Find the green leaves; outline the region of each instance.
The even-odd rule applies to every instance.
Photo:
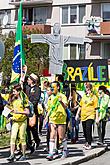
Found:
[[[41,75],[44,68],[48,68],[49,64],[49,46],[46,44],[32,44],[30,40],[31,39],[23,39],[24,48],[26,59],[26,64],[28,69],[27,74],[29,74],[33,72],[36,74],[37,74]],[[3,74],[4,80],[6,76],[11,77],[12,67],[13,54],[15,41],[15,36],[7,37],[5,35],[4,39],[5,47],[5,54],[1,64],[0,65],[0,71],[3,71]],[[28,34],[41,33],[43,32],[39,32],[36,28],[36,31],[35,29],[31,31],[28,29],[27,29],[23,31],[23,35],[26,36]]]

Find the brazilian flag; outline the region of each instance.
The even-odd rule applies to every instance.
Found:
[[[11,84],[15,83],[19,83],[22,72],[22,68],[24,64],[25,66],[25,55],[23,49],[23,41],[22,26],[22,0],[20,3],[20,7],[18,13],[18,21],[16,31],[16,37],[14,50],[14,54],[12,66],[12,73],[11,80]]]

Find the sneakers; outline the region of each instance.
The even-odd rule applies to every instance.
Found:
[[[21,155],[22,155],[22,151],[21,150],[17,150],[15,153],[16,156]]]
[[[68,149],[67,151],[66,149],[65,151],[63,151],[61,158],[62,159],[64,159],[68,157],[69,153]]]
[[[49,155],[45,158],[48,159],[49,161],[53,160],[53,154],[47,154]]]
[[[92,148],[91,145],[88,144],[87,146],[86,144],[84,148],[87,150],[90,150]]]
[[[98,145],[103,145],[103,142],[98,141],[97,144]]]
[[[84,149],[88,144],[87,141],[83,146]]]
[[[26,160],[26,156],[23,156],[23,155],[17,160],[20,161],[25,161]]]
[[[15,156],[16,155],[10,155],[10,157],[6,159],[10,162],[13,162],[15,159],[16,161]]]

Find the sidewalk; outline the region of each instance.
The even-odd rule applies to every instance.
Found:
[[[69,154],[68,158],[61,160],[60,156],[59,158],[58,156],[55,160],[51,161],[46,160],[46,157],[48,153],[45,151],[44,150],[45,146],[46,148],[46,141],[45,136],[42,136],[41,139],[41,144],[38,149],[39,150],[35,151],[32,155],[27,154],[28,157],[26,161],[25,162],[21,162],[17,161],[16,163],[10,163],[10,165],[15,165],[13,164],[22,165],[47,165],[45,164],[52,165],[73,165],[71,164],[77,165],[81,163],[96,157],[102,154],[107,150],[107,146],[97,146],[95,142],[93,144],[93,146],[91,150],[87,150],[83,149],[84,139],[82,132],[80,132],[79,136],[79,142],[78,142],[75,144],[71,144],[69,140],[68,142],[68,146]],[[9,164],[6,159],[9,155],[9,148],[7,149],[0,150],[0,165],[7,165]],[[108,138],[106,138],[106,141],[109,145],[110,143],[110,139]],[[96,141],[97,140],[97,136],[95,134],[94,136],[94,141]]]

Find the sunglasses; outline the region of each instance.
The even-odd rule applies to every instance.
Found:
[[[54,90],[55,89],[51,87],[50,89],[53,93]]]

